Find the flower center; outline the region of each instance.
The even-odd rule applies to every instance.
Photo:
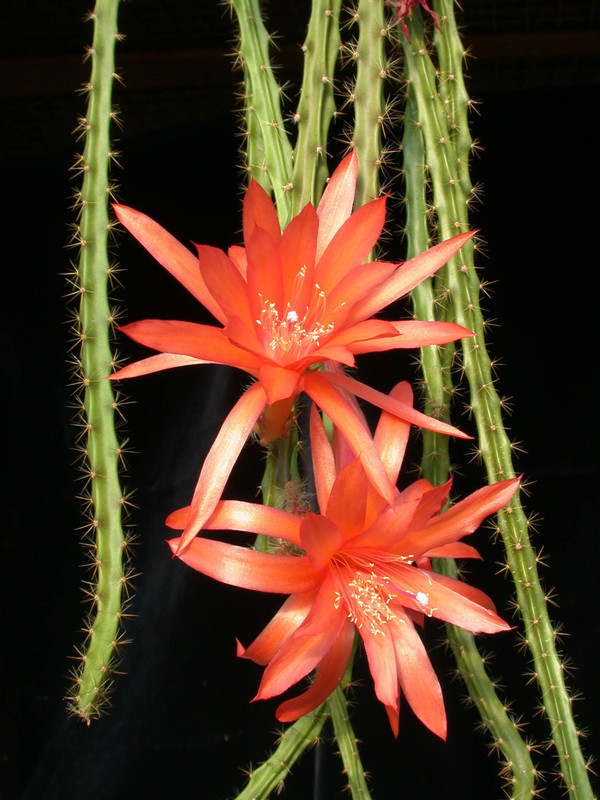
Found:
[[[277,305],[269,300],[264,300],[260,294],[261,306],[260,317],[255,321],[263,332],[263,341],[267,350],[271,352],[273,359],[279,362],[290,363],[299,360],[320,347],[322,339],[332,333],[335,325],[331,322],[325,325],[319,321],[326,315],[326,297],[318,284],[314,284],[314,291],[309,305],[305,304],[304,311],[300,317],[300,306],[293,302],[301,300],[297,296],[287,303],[283,311],[278,310]]]
[[[368,574],[357,570],[349,581],[345,581],[342,585],[342,591],[336,593],[334,605],[337,610],[343,600],[346,604],[349,618],[359,630],[366,624],[371,634],[385,636],[385,627],[390,620],[396,618],[388,605],[395,597],[386,587],[375,573]]]

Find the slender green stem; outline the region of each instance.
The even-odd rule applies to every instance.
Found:
[[[291,218],[292,150],[284,125],[281,107],[280,87],[275,78],[269,56],[269,36],[262,20],[259,0],[230,0],[236,13],[240,31],[239,53],[244,67],[248,128],[252,146],[248,149],[249,155],[264,154],[264,161],[257,163],[249,162],[251,174],[266,190],[273,193],[282,229]],[[260,144],[255,146],[257,137]]]
[[[341,0],[313,0],[310,20],[304,46],[304,69],[300,101],[294,119],[297,124],[298,133],[294,153],[294,166],[292,176],[293,187],[292,191],[293,213],[298,213],[309,201],[315,205],[323,190],[328,174],[326,159],[328,132],[335,110],[333,91],[335,66],[340,44],[339,19]]]
[[[530,798],[533,790],[534,770],[528,750],[495,690],[493,683],[487,673],[473,635],[458,626],[446,625],[446,632],[460,673],[487,729],[506,758],[505,776],[515,798]],[[407,210],[408,258],[426,248],[428,239],[424,162],[425,156],[422,133],[418,121],[416,101],[413,89],[409,86],[408,98],[405,112],[403,146]],[[421,358],[426,400],[426,411],[449,423],[452,382],[450,369],[453,345],[442,348],[433,347],[421,348]],[[450,475],[449,438],[424,431],[422,468],[423,476],[436,485],[444,483]],[[415,314],[420,319],[435,320],[436,310],[431,281],[426,281],[411,292]],[[456,563],[451,559],[439,559],[434,562],[434,569],[454,578],[458,577]]]
[[[83,421],[86,438],[85,453],[90,527],[95,536],[94,566],[97,578],[87,591],[95,606],[94,618],[86,629],[88,641],[70,698],[77,713],[87,721],[96,716],[106,693],[111,661],[115,653],[121,609],[121,597],[125,579],[122,565],[124,538],[121,519],[125,500],[121,491],[118,470],[120,447],[115,431],[114,416],[116,403],[111,384],[106,378],[113,368],[113,358],[109,338],[112,316],[107,296],[108,280],[111,270],[107,252],[109,228],[108,209],[110,148],[111,98],[114,70],[114,48],[117,35],[117,15],[119,0],[97,0],[93,14],[94,34],[91,56],[92,64],[88,107],[81,125],[85,138],[85,149],[78,167],[83,175],[80,203],[81,214],[78,232],[80,251],[78,270],[80,301],[78,320],[78,333],[81,344],[80,359],[80,377],[83,388]]]
[[[353,800],[370,800],[371,796],[367,785],[365,773],[358,750],[358,742],[355,736],[350,720],[347,701],[342,688],[338,687],[328,698],[327,703],[333,724],[335,737],[344,767],[344,771]]]
[[[387,74],[387,61],[385,51],[385,23],[382,3],[365,0],[359,0],[357,14],[359,33],[355,54],[356,58],[356,79],[352,95],[354,106],[354,119],[353,142],[358,156],[359,166],[356,191],[355,204],[358,207],[373,199],[379,195],[379,174],[381,163],[381,129],[385,114],[384,93],[384,85]]]
[[[554,630],[548,616],[545,595],[538,577],[536,555],[529,541],[527,520],[519,499],[515,497],[498,516],[499,528],[505,544],[508,568],[514,580],[519,608],[525,629],[525,637],[534,659],[536,674],[550,725],[552,737],[560,759],[561,771],[569,796],[581,800],[591,800],[592,793],[565,684],[561,663],[556,651]],[[470,405],[477,424],[480,449],[490,482],[514,476],[510,442],[504,427],[501,410],[502,402],[495,388],[491,362],[486,350],[483,319],[479,303],[480,283],[473,264],[473,248],[467,245],[448,265],[446,272],[439,280],[445,280],[444,293],[449,304],[447,310],[454,320],[476,332],[476,338],[462,340],[463,363],[470,387]],[[467,198],[464,187],[464,177],[459,170],[458,158],[465,157],[447,124],[447,115],[436,85],[436,72],[427,52],[420,15],[415,14],[409,29],[413,45],[404,44],[408,75],[418,103],[420,121],[423,132],[441,239],[467,228]],[[463,48],[457,44],[454,48],[453,73],[457,74],[462,68]],[[453,15],[453,4],[448,2],[435,7],[444,22]]]

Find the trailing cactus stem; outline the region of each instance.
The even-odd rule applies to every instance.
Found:
[[[121,520],[124,502],[118,475],[119,447],[114,425],[115,398],[111,384],[106,378],[112,370],[113,359],[109,339],[111,312],[107,297],[107,287],[110,268],[107,252],[109,225],[107,206],[109,186],[111,95],[114,72],[114,47],[117,36],[118,0],[97,0],[93,14],[94,32],[88,108],[82,126],[85,136],[85,148],[80,167],[84,177],[81,195],[81,215],[77,237],[80,245],[80,255],[78,267],[80,302],[77,330],[81,345],[80,361],[83,392],[84,427],[87,432],[86,458],[86,475],[91,494],[90,527],[96,539],[95,565],[97,582],[88,591],[95,605],[95,615],[89,628],[87,645],[71,696],[75,711],[88,722],[96,715],[103,700],[118,636],[124,575],[122,566],[124,538]]]
[[[278,746],[264,763],[255,770],[248,770],[248,781],[244,789],[236,796],[235,800],[266,800],[273,791],[279,792],[283,787],[284,781],[294,764],[308,746],[316,744],[324,724],[328,716],[327,705],[326,702],[312,712],[304,716],[287,728],[281,736]]]
[[[506,759],[506,781],[512,790],[511,797],[521,800],[531,799],[535,774],[528,749],[497,695],[471,633],[452,625],[446,625],[446,632],[460,673],[486,727]],[[414,93],[409,86],[404,118],[403,156],[406,202],[406,229],[408,240],[408,259],[428,248],[428,239],[423,138],[417,119]],[[450,423],[450,403],[452,387],[451,367],[454,345],[421,348],[421,364],[424,381],[426,413]],[[423,431],[422,475],[435,485],[442,485],[450,476],[449,437]],[[412,290],[411,297],[416,318],[435,321],[436,309],[431,279]],[[456,563],[451,559],[434,559],[434,569],[453,578],[457,576]]]
[[[307,35],[303,48],[304,56],[304,69],[300,100],[294,119],[297,125],[298,135],[293,155],[294,163],[292,175],[292,211],[296,215],[309,201],[316,205],[322,193],[328,174],[326,159],[328,132],[335,110],[333,91],[335,66],[340,44],[339,19],[341,0],[313,0]]]
[[[337,743],[344,767],[344,773],[348,781],[348,786],[353,800],[372,800],[368,788],[365,773],[358,751],[358,743],[350,722],[347,702],[342,687],[337,687],[328,699],[327,704],[330,712],[334,730],[335,739]]]
[[[269,57],[269,35],[262,20],[259,0],[230,0],[236,14],[240,31],[239,53],[246,77],[244,82],[246,94],[247,111],[246,116],[254,115],[256,119],[247,125],[251,136],[254,130],[260,131],[262,146],[264,153],[264,162],[258,163],[249,162],[250,174],[269,192],[273,192],[280,223],[283,229],[291,217],[291,198],[292,150],[284,125],[281,107],[280,87],[274,76]],[[253,145],[248,152],[253,155],[257,151]]]
[[[357,208],[379,195],[379,173],[382,155],[381,145],[382,127],[385,116],[384,85],[387,74],[387,61],[385,51],[386,26],[384,18],[383,3],[366,0],[359,0],[356,17],[358,21],[359,33],[355,54],[356,58],[356,80],[352,94],[355,120],[352,140],[358,156],[359,164],[355,202]]]
[[[536,557],[528,536],[528,524],[519,497],[515,496],[498,517],[498,523],[505,547],[508,568],[515,584],[518,604],[525,630],[525,637],[534,660],[535,670],[553,741],[559,757],[561,776],[570,797],[579,800],[592,800],[593,796],[564,679],[564,673],[556,649],[554,631],[548,615],[545,594],[539,582]],[[479,302],[480,285],[473,263],[473,247],[466,245],[450,263],[437,281],[444,281],[444,290],[448,300],[447,317],[475,332],[477,337],[462,340],[463,366],[469,382],[470,404],[477,425],[479,445],[490,483],[515,476],[510,443],[502,420],[501,401],[495,389],[490,359],[486,350],[483,319]],[[431,177],[440,238],[444,239],[467,228],[467,197],[463,188],[464,178],[459,175],[459,160],[467,157],[449,129],[445,110],[436,82],[436,71],[427,52],[420,13],[414,13],[409,28],[412,44],[403,43],[408,77],[417,101],[419,120],[424,136],[427,162]],[[463,45],[447,48],[447,53],[456,54],[457,60],[452,62],[453,75],[462,75]],[[438,12],[444,19],[453,16],[453,3],[445,2]],[[451,25],[442,34],[452,36]],[[459,82],[446,82],[450,89]]]

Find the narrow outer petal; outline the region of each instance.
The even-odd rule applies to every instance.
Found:
[[[318,584],[318,577],[307,558],[299,556],[287,556],[271,554],[214,540],[197,537],[180,553],[181,539],[171,539],[168,543],[173,553],[190,567],[225,584],[263,592],[287,594],[308,592]]]
[[[371,352],[380,352],[392,349],[408,349],[432,345],[441,345],[464,338],[474,336],[473,332],[455,323],[447,322],[432,322],[415,320],[389,322],[396,330],[396,334],[391,337],[382,337],[366,341],[360,341],[348,346],[355,355]]]
[[[207,530],[231,530],[282,538],[297,546],[301,546],[300,535],[300,528],[303,518],[280,509],[242,501],[226,500],[218,503],[215,510],[203,527]],[[167,518],[165,524],[172,529],[183,530],[189,517],[191,505],[172,512]]]
[[[168,353],[160,353],[160,354],[143,359],[128,365],[108,376],[109,380],[118,380],[141,376],[177,367],[202,364],[215,363],[207,360],[195,358],[191,356]]]
[[[411,424],[386,411],[383,411],[376,429],[374,437],[374,442],[390,480],[394,484],[396,484],[406,449]],[[409,383],[404,381],[393,386],[390,396],[409,406],[413,406],[413,393]]]
[[[189,518],[178,545],[177,556],[187,547],[215,510],[233,466],[253,427],[266,404],[266,395],[259,383],[255,383],[243,394],[225,420],[204,462],[192,501]]]
[[[313,402],[310,414],[310,435],[313,469],[318,506],[324,514],[336,475],[335,462],[332,449],[320,415],[315,404]]]
[[[372,316],[407,293],[442,267],[476,232],[472,231],[460,234],[433,247],[400,265],[396,271],[364,300],[356,305],[347,323],[360,321]]]
[[[183,245],[174,237],[148,216],[126,206],[113,204],[113,208],[119,220],[158,262],[168,271],[203,305],[224,325],[226,319],[222,310],[210,293],[200,273],[198,259]]]
[[[273,618],[248,648],[244,648],[238,641],[237,656],[248,659],[264,666],[270,662],[280,648],[293,634],[302,623],[311,609],[316,592],[303,592],[290,595]]]
[[[319,221],[319,227],[317,243],[316,261],[319,260],[335,234],[352,213],[356,186],[358,166],[358,159],[355,151],[351,151],[338,165],[326,186],[317,210]]]
[[[277,719],[282,722],[291,722],[308,713],[324,702],[340,683],[346,670],[352,651],[355,629],[350,621],[346,620],[340,633],[329,650],[318,665],[315,678],[309,689],[297,697],[283,702],[278,708],[276,712]]]

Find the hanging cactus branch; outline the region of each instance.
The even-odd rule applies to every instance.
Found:
[[[109,168],[111,159],[110,128],[114,114],[111,100],[114,75],[114,48],[118,36],[117,23],[118,0],[98,0],[91,16],[94,26],[93,44],[91,50],[91,77],[88,87],[88,105],[85,117],[80,123],[85,144],[83,155],[76,165],[83,178],[79,201],[80,218],[76,236],[80,251],[77,273],[77,284],[80,302],[75,331],[80,342],[79,373],[85,446],[85,475],[88,492],[87,508],[90,535],[94,537],[94,581],[86,591],[93,604],[91,618],[85,629],[86,641],[69,696],[74,711],[88,722],[97,715],[106,697],[118,642],[126,575],[123,568],[123,553],[126,540],[122,525],[122,516],[128,501],[120,486],[119,462],[124,450],[115,433],[115,411],[118,400],[107,377],[113,369],[114,358],[109,341],[113,315],[107,297],[109,278],[113,270],[108,255],[108,239],[111,225],[108,218]]]

